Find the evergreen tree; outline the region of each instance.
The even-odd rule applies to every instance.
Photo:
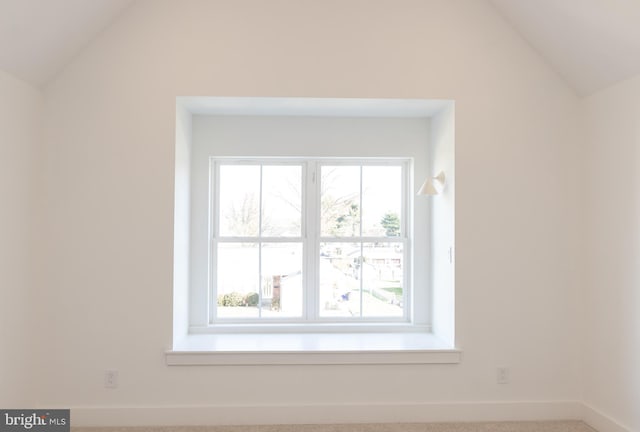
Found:
[[[388,212],[381,218],[380,224],[385,230],[386,236],[391,237],[396,237],[400,235],[400,220],[397,214],[392,212]]]

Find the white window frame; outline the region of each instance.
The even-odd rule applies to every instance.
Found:
[[[411,323],[413,313],[412,296],[412,207],[410,189],[413,162],[411,158],[334,158],[290,157],[286,158],[272,157],[220,157],[210,156],[209,161],[209,193],[208,290],[209,294],[208,311],[209,327],[249,331],[277,331],[279,325],[285,330],[307,331],[317,329],[326,329],[328,324],[334,330],[358,327],[369,330],[391,328],[395,325],[407,325]],[[272,242],[302,243],[303,252],[303,312],[301,317],[263,318],[227,318],[217,317],[216,260],[215,252],[219,242],[249,242],[253,243]],[[320,244],[324,242],[338,242],[369,243],[380,242],[401,244],[403,249],[403,317],[320,317],[319,286]],[[219,174],[221,165],[292,165],[301,166],[302,184],[302,216],[300,237],[262,237],[260,232],[257,237],[219,236]],[[322,166],[400,166],[402,171],[401,196],[401,232],[399,237],[381,237],[363,236],[345,237],[324,237],[320,235],[320,171]],[[360,195],[360,208],[362,208],[362,189]]]

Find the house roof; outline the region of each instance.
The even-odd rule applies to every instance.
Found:
[[[488,6],[495,8],[548,64],[580,95],[587,95],[640,73],[640,1],[630,0],[488,0]],[[121,15],[135,0],[0,0],[0,68],[38,87],[44,85],[58,73],[102,31]]]

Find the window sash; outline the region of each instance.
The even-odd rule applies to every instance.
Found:
[[[303,325],[337,323],[352,324],[365,323],[409,323],[411,314],[411,249],[409,218],[409,172],[410,162],[408,158],[361,159],[338,158],[221,158],[211,157],[210,161],[209,250],[209,324],[240,324],[264,326],[270,324],[299,324]],[[262,243],[301,243],[303,252],[302,275],[302,317],[290,317],[230,318],[217,316],[217,267],[216,251],[219,243],[256,243],[259,248]],[[402,293],[403,308],[401,317],[366,317],[361,315],[353,317],[322,317],[320,307],[320,244],[333,243],[396,243],[402,245],[403,255]],[[262,236],[260,228],[257,236],[220,236],[220,176],[221,165],[241,165],[268,166],[286,165],[301,166],[301,236]],[[401,166],[401,196],[400,235],[395,237],[377,236],[320,236],[321,189],[320,174],[323,166]],[[360,209],[362,209],[362,173],[360,179]],[[260,220],[262,216],[262,196],[259,205]],[[362,234],[362,215],[360,215],[360,234]]]

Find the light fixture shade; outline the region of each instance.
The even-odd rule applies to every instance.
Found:
[[[437,176],[433,177],[428,177],[418,191],[416,195],[438,195],[439,191],[435,188],[434,184],[434,180],[438,181],[442,187],[444,185],[445,179],[445,175],[442,170]]]
[[[416,195],[436,195],[439,193],[436,188],[435,188],[433,183],[433,179],[429,177],[425,181],[418,191]]]

